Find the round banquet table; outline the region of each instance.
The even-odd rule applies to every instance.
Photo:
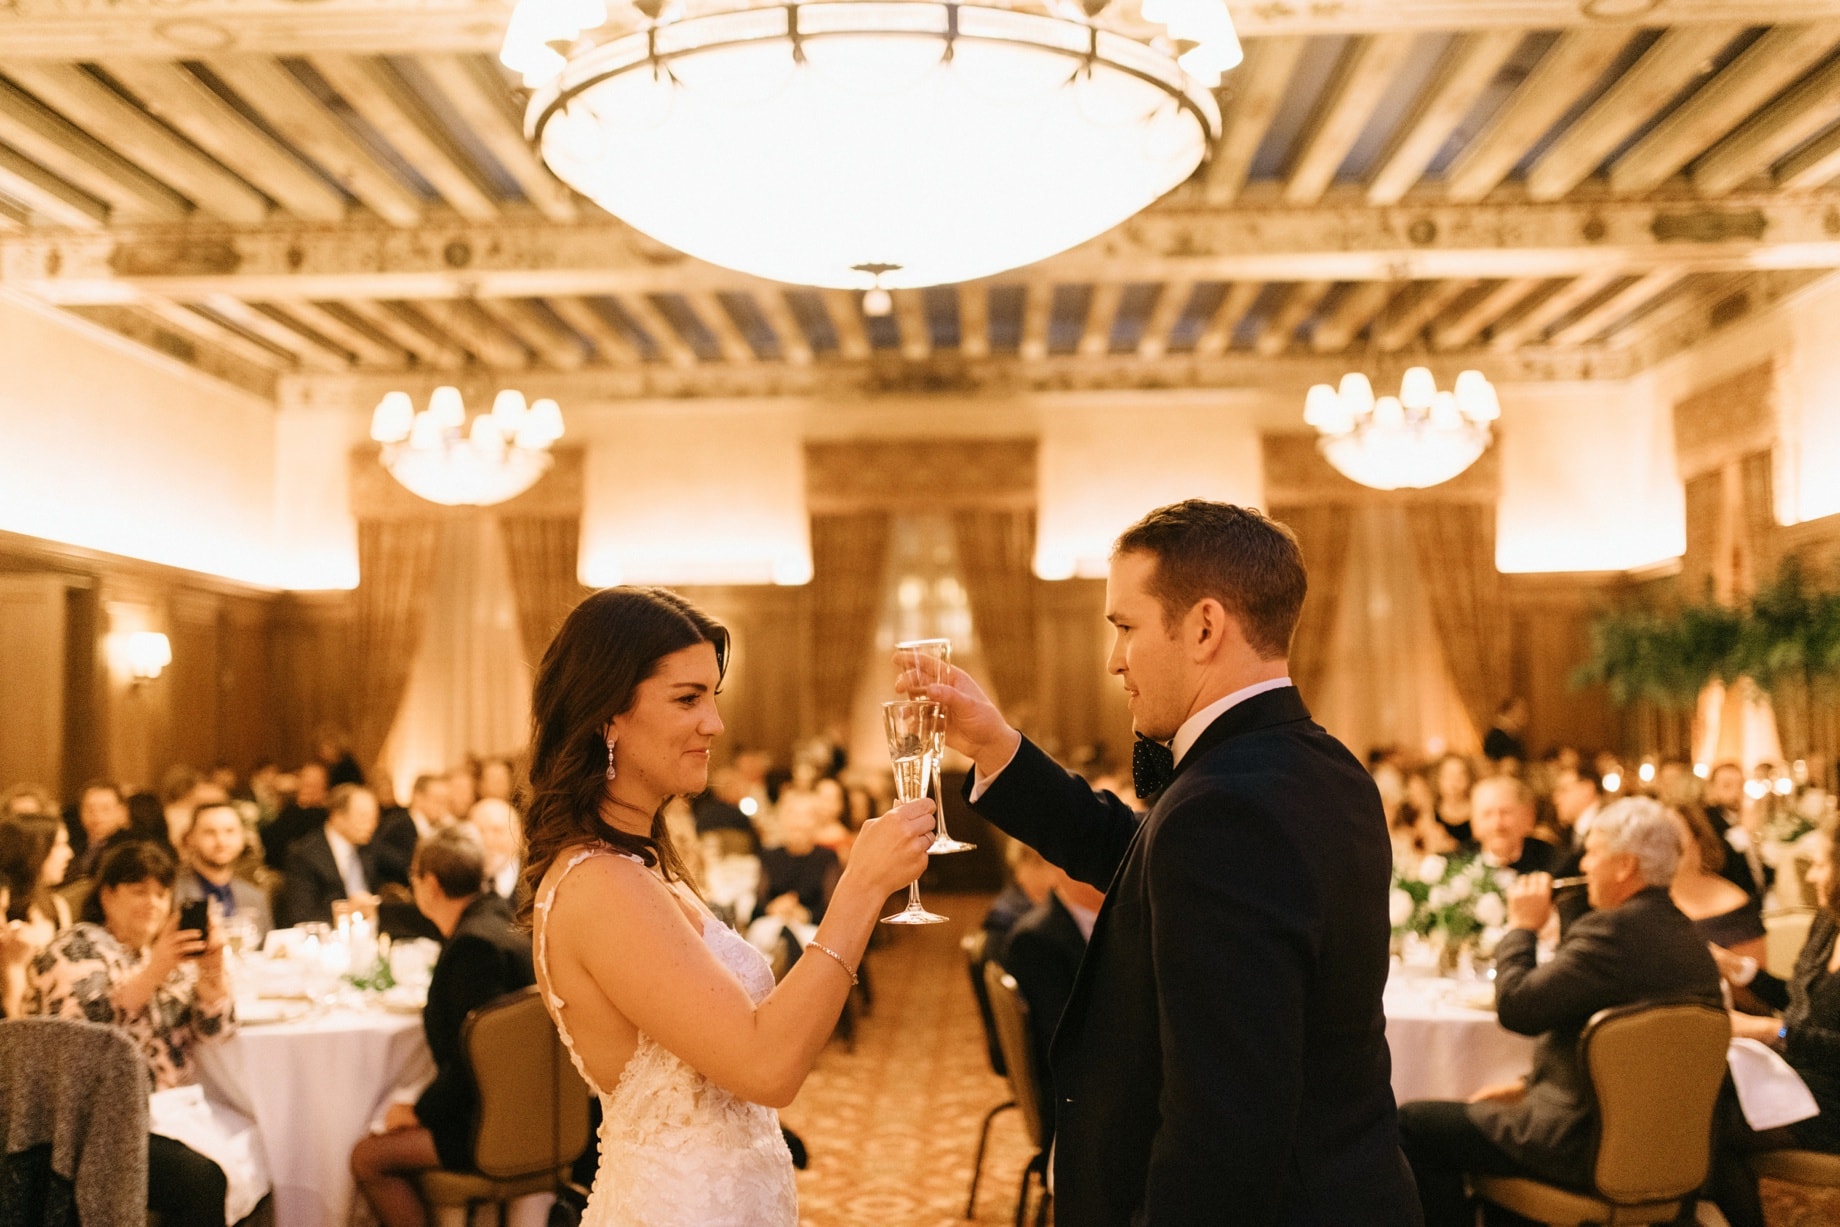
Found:
[[[349,1171],[349,1154],[395,1091],[418,1089],[436,1072],[424,1038],[420,1014],[372,1008],[340,1008],[294,1021],[245,1024],[225,1043],[201,1045],[197,1051],[201,1078],[209,1091],[254,1120],[260,1130],[272,1180],[276,1227],[346,1227],[355,1190]]]
[[[1503,1029],[1491,1008],[1479,1008],[1492,996],[1492,985],[1486,981],[1459,980],[1413,975],[1396,967],[1387,985],[1384,1001],[1395,1098],[1400,1104],[1419,1099],[1466,1099],[1482,1087],[1520,1077],[1530,1071],[1535,1040]]]

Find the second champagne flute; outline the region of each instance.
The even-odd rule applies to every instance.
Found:
[[[899,700],[882,704],[898,802],[905,803],[927,798],[932,765],[932,741],[941,725],[943,714],[938,703],[922,700]],[[949,918],[928,911],[922,906],[917,878],[910,886],[908,906],[901,912],[882,918],[882,923],[911,925],[941,923]]]
[[[906,656],[908,665],[919,677],[923,685],[946,685],[951,681],[951,646],[949,638],[936,638],[898,642],[895,649]],[[945,801],[941,768],[941,761],[944,745],[945,719],[943,713],[931,749],[931,778],[937,806],[935,839],[928,849],[929,854],[936,855],[968,851],[975,848],[976,844],[955,839],[948,834],[944,819]]]

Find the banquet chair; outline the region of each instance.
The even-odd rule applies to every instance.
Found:
[[[1023,1173],[1015,1218],[1016,1227],[1022,1227],[1026,1216],[1031,1182],[1038,1177],[1043,1185],[1034,1227],[1044,1227],[1051,1198],[1047,1185],[1047,1146],[1052,1122],[1042,1118],[1039,1091],[1041,1072],[1037,1070],[1031,1035],[1028,1004],[1021,995],[1017,982],[994,961],[985,961],[983,975],[1012,1092],[1034,1151]]]
[[[961,938],[961,948],[965,953],[974,997],[985,1036],[987,1055],[992,1072],[1007,1079],[1007,1072],[997,1034],[988,992],[984,980],[984,969],[989,960],[987,952],[987,931],[981,930]],[[995,1105],[985,1116],[980,1131],[965,1215],[969,1220],[975,1216],[975,1200],[991,1127],[996,1117],[1003,1112],[1018,1107],[1014,1097]]]
[[[462,1027],[462,1047],[473,1073],[479,1099],[479,1121],[473,1147],[474,1173],[427,1170],[418,1177],[422,1197],[443,1227],[465,1227],[475,1206],[496,1205],[501,1227],[505,1226],[508,1203],[520,1197],[560,1190],[575,1159],[589,1141],[589,1090],[573,1067],[534,985],[480,1006],[469,1014]]]
[[[1766,945],[1765,968],[1771,975],[1786,981],[1792,978],[1797,960],[1804,945],[1813,920],[1818,910],[1812,907],[1799,907],[1765,914],[1763,920],[1766,931]]]
[[[1629,1006],[1599,1011],[1588,1023],[1579,1040],[1581,1060],[1598,1109],[1599,1134],[1589,1193],[1519,1176],[1472,1176],[1479,1198],[1551,1227],[1576,1227],[1581,1224],[1651,1224],[1672,1222],[1705,1181],[1711,1162],[1715,1103],[1725,1078],[1731,1024],[1723,1010],[1698,1002]]]

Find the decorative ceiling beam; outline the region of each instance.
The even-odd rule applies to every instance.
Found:
[[[1519,304],[1535,292],[1545,282],[1538,278],[1516,278],[1504,281],[1482,294],[1453,318],[1435,327],[1432,338],[1435,348],[1442,351],[1461,349],[1468,345],[1490,325],[1503,318]]]
[[[111,220],[132,222],[181,221],[191,212],[187,200],[166,185],[125,160],[54,111],[11,83],[0,80],[0,141],[60,179],[109,206]]]
[[[1077,352],[1088,357],[1100,356],[1109,352],[1112,333],[1125,287],[1122,282],[1106,282],[1094,287],[1082,333],[1076,347]]]
[[[1294,285],[1276,312],[1267,319],[1253,343],[1258,353],[1269,356],[1282,353],[1290,348],[1296,331],[1317,309],[1335,284],[1330,281],[1313,281]]]
[[[350,314],[414,356],[418,364],[439,369],[453,369],[463,364],[466,356],[463,345],[440,334],[407,304],[365,299],[349,299],[342,304]]]
[[[0,71],[81,128],[190,199],[205,213],[229,221],[251,223],[264,221],[271,211],[267,198],[165,126],[73,64],[0,60]]]
[[[988,284],[981,282],[970,282],[957,286],[957,299],[959,322],[959,350],[966,358],[981,359],[988,356],[990,352],[988,309]]]
[[[1197,339],[1193,354],[1200,358],[1215,358],[1225,354],[1240,323],[1263,290],[1265,284],[1260,281],[1238,281],[1231,284]]]
[[[162,321],[212,345],[217,346],[251,364],[272,371],[279,371],[293,367],[291,355],[278,352],[267,344],[261,343],[214,319],[192,310],[189,306],[151,297],[138,304]]]
[[[1384,320],[1377,324],[1375,343],[1384,352],[1395,352],[1411,345],[1431,322],[1477,284],[1474,280],[1454,278],[1415,287],[1413,295],[1396,317]]]
[[[220,48],[289,56],[332,50],[376,53],[497,52],[512,5],[510,0],[372,0],[304,5],[297,0],[191,0],[180,8],[167,0],[112,0],[105,8],[72,0],[11,0],[0,12],[0,40],[10,54],[34,58],[79,59],[103,54],[174,58]],[[1751,25],[1840,17],[1840,0],[1668,0],[1666,4],[1583,3],[1573,0],[1338,0],[1334,3],[1263,3],[1235,5],[1234,16],[1242,36],[1360,34],[1409,29],[1427,32],[1472,29],[1555,29],[1651,19],[1675,25],[1736,21]],[[1600,15],[1605,9],[1629,14],[1626,18]]]
[[[1783,93],[1695,161],[1690,177],[1695,190],[1705,196],[1721,196],[1739,187],[1840,120],[1840,57],[1836,57]]]
[[[564,322],[591,342],[600,361],[605,364],[628,364],[640,361],[641,356],[631,340],[587,300],[567,296],[557,296],[546,300],[549,307]]]
[[[387,221],[399,227],[413,226],[422,217],[422,204],[402,182],[342,125],[317,97],[277,60],[245,55],[222,55],[209,58],[206,65],[284,138],[304,152],[334,180]]]
[[[140,306],[95,305],[73,308],[72,313],[89,322],[143,346],[167,358],[179,361],[217,379],[265,398],[273,398],[276,394],[278,373],[265,366],[259,366],[208,342],[203,342],[190,330],[179,330]]]
[[[1181,318],[1193,294],[1193,282],[1179,279],[1161,285],[1154,307],[1140,336],[1137,353],[1140,358],[1155,361],[1168,352],[1170,333]]]
[[[530,355],[521,342],[497,323],[495,319],[480,308],[476,298],[470,297],[445,304],[400,304],[406,308],[413,307],[418,318],[424,319],[440,332],[452,334],[480,363],[500,369],[523,368],[529,365]]]
[[[838,340],[840,355],[846,361],[866,360],[871,352],[858,297],[854,292],[840,289],[822,289],[820,294]]]
[[[1308,39],[1300,36],[1269,38],[1247,46],[1245,62],[1224,80],[1229,96],[1224,113],[1225,126],[1212,157],[1204,169],[1204,192],[1208,202],[1222,204],[1234,201],[1246,184],[1252,161],[1267,132],[1286,92]]]
[[[1546,53],[1514,94],[1478,137],[1466,147],[1445,175],[1445,196],[1454,201],[1480,201],[1496,188],[1534,145],[1608,69],[1631,38],[1628,29],[1585,29],[1569,31]]]
[[[1437,280],[1452,277],[1564,277],[1599,271],[1634,274],[1668,266],[1704,270],[1840,267],[1840,192],[1735,196],[1725,201],[1603,201],[1297,209],[1152,209],[1086,244],[1033,266],[1022,274],[1030,285],[1159,281]],[[752,290],[770,284],[671,252],[611,218],[562,227],[528,216],[489,224],[432,220],[411,230],[350,224],[334,230],[281,221],[255,227],[110,228],[106,233],[36,230],[0,236],[0,282],[56,302],[121,302],[142,293],[188,301],[221,291],[247,298],[373,298],[510,297]]]
[[[81,229],[101,228],[109,216],[108,206],[86,194],[39,165],[4,145],[0,145],[0,193],[55,224]]]
[[[1351,285],[1336,305],[1317,325],[1311,336],[1311,348],[1318,353],[1335,353],[1345,349],[1361,331],[1376,319],[1392,297],[1397,287],[1389,281],[1368,281]]]
[[[787,300],[783,289],[762,287],[750,296],[775,337],[782,359],[794,365],[801,366],[811,364],[814,356],[810,342]]]
[[[462,216],[479,222],[497,217],[498,207],[465,166],[463,156],[426,116],[419,101],[381,58],[321,53],[309,61],[317,72]]]
[[[580,340],[571,332],[554,322],[528,300],[517,298],[475,299],[475,305],[505,331],[548,366],[572,371],[587,361]]]
[[[343,371],[350,366],[350,355],[315,336],[287,327],[268,315],[256,310],[241,300],[225,295],[213,295],[202,301],[201,305],[216,315],[257,336],[269,344],[288,352],[303,368],[330,371]]]
[[[1580,345],[1596,339],[1613,325],[1641,307],[1673,289],[1688,275],[1684,272],[1670,269],[1657,271],[1640,277],[1551,334],[1550,343],[1557,346]]]
[[[374,334],[361,324],[346,317],[340,304],[325,304],[302,300],[280,300],[267,304],[271,309],[281,312],[353,353],[362,364],[393,369],[405,366],[407,355],[401,347]]]
[[[1676,27],[1664,33],[1629,70],[1543,153],[1527,174],[1527,193],[1533,200],[1558,200],[1594,173],[1606,157],[1702,73],[1707,62],[1743,30],[1734,23]]]
[[[1343,58],[1294,161],[1290,176],[1281,193],[1286,203],[1298,206],[1317,205],[1364,129],[1372,122],[1374,110],[1407,60],[1419,38],[1416,32],[1373,35],[1360,40]]]
[[[1609,171],[1609,187],[1619,194],[1635,195],[1653,190],[1710,147],[1816,63],[1840,40],[1840,28],[1827,23],[1780,26],[1768,31],[1619,158]]]
[[[746,364],[758,361],[757,355],[716,293],[709,291],[686,292],[685,298],[693,313],[714,338],[723,361],[738,364]]]
[[[1043,361],[1049,356],[1048,335],[1051,320],[1053,294],[1052,285],[1044,282],[1030,282],[1025,287],[1019,354],[1024,361]]]
[[[1497,352],[1506,352],[1535,341],[1552,325],[1601,293],[1619,278],[1621,273],[1585,273],[1545,297],[1491,334],[1489,346]]]
[[[145,110],[186,136],[189,140],[299,218],[317,221],[340,221],[348,210],[344,196],[253,122],[179,64],[153,59],[125,57],[107,59],[101,65],[108,74],[134,95]]]
[[[680,368],[690,368],[699,364],[698,355],[645,292],[630,292],[621,295],[618,301],[624,312],[638,327],[652,339],[670,365]]]
[[[1777,169],[1776,185],[1779,189],[1797,191],[1833,185],[1840,179],[1840,128],[1836,128],[1787,159]]]
[[[892,291],[893,311],[900,337],[900,353],[909,362],[924,362],[933,352],[932,334],[925,307],[924,291],[916,289]]]
[[[525,139],[510,93],[495,66],[487,67],[475,57],[428,56],[418,64],[453,105],[462,120],[504,170],[517,182],[524,195],[544,216],[555,222],[573,222],[578,215],[571,192],[550,174]]]
[[[1456,39],[1433,75],[1433,83],[1412,115],[1401,127],[1401,135],[1368,185],[1367,200],[1374,205],[1396,204],[1417,183],[1455,129],[1471,110],[1525,37],[1521,30],[1475,32]]]

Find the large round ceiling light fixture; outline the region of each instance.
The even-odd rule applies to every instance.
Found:
[[[1241,55],[1224,0],[1153,0],[1115,19],[1063,1],[965,4],[934,0],[809,0],[758,8],[739,0],[673,0],[650,19],[620,3],[610,20],[604,0],[520,0],[500,57],[533,87],[525,130],[557,177],[637,229],[701,260],[774,280],[839,288],[914,287],[970,280],[1034,262],[1104,233],[1187,179],[1214,145],[1222,122],[1212,88]]]
[[[1335,387],[1323,383],[1308,389],[1304,420],[1318,430],[1321,454],[1342,474],[1365,486],[1385,490],[1428,488],[1455,478],[1478,460],[1491,442],[1491,424],[1500,417],[1500,402],[1492,383],[1478,370],[1461,371],[1452,390],[1440,392],[1430,369],[1417,365],[1405,371],[1398,395],[1375,397],[1372,383],[1363,372],[1348,372]]]

